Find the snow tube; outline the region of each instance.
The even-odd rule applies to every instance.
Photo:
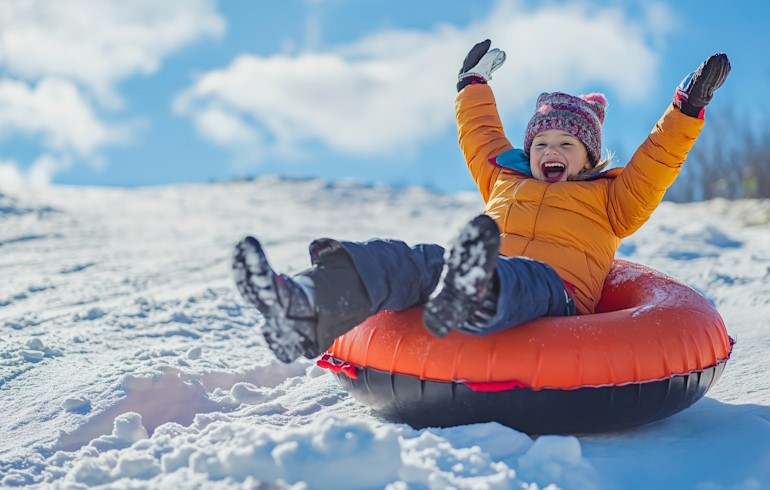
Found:
[[[625,260],[616,260],[606,281],[596,314],[558,318],[542,318],[486,337],[454,332],[443,338],[435,338],[422,326],[422,306],[399,312],[380,312],[338,339],[317,364],[334,372],[340,385],[361,402],[393,420],[405,422],[414,427],[449,426],[494,421],[529,434],[579,433],[615,430],[659,420],[687,408],[703,396],[720,377],[734,345],[717,310],[699,292],[653,269]]]

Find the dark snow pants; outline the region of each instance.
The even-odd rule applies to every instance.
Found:
[[[444,263],[444,248],[435,244],[421,244],[411,247],[402,241],[374,239],[364,242],[337,241],[350,255],[371,301],[373,314],[384,310],[399,311],[425,303],[438,283]],[[509,257],[499,256],[496,267],[496,274],[499,281],[499,292],[496,313],[483,328],[482,332],[465,330],[469,333],[484,334],[496,332],[544,316],[568,316],[567,299],[564,282],[552,267],[542,262],[524,257]]]

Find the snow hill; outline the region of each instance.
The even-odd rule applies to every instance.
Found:
[[[649,265],[693,286],[716,304],[737,344],[722,378],[706,397],[692,407],[666,420],[629,430],[603,434],[531,437],[494,423],[454,428],[417,430],[382,419],[339,388],[331,375],[304,360],[285,366],[270,356],[259,333],[261,315],[241,301],[233,287],[229,266],[232,245],[246,233],[260,237],[276,267],[293,273],[307,267],[307,242],[320,236],[353,239],[392,237],[412,242],[446,242],[460,225],[483,209],[476,193],[440,194],[425,189],[363,186],[354,183],[264,178],[255,181],[129,189],[57,187],[35,192],[0,193],[0,482],[2,488],[270,488],[403,489],[438,488],[697,489],[770,489],[770,203],[761,201],[719,201],[682,205],[664,203],[640,232],[625,241],[618,256]]]

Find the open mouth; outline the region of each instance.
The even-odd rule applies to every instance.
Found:
[[[541,165],[541,171],[544,181],[552,183],[553,182],[557,182],[561,180],[566,171],[566,166],[559,162],[546,162]]]

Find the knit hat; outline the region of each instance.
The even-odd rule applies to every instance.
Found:
[[[583,143],[587,150],[589,161],[593,167],[599,162],[601,154],[601,126],[604,120],[606,108],[608,104],[604,95],[600,93],[594,93],[576,96],[558,92],[542,93],[537,100],[535,113],[530,120],[525,131],[524,150],[528,155],[535,136],[543,131],[555,129],[564,131],[573,135]]]

